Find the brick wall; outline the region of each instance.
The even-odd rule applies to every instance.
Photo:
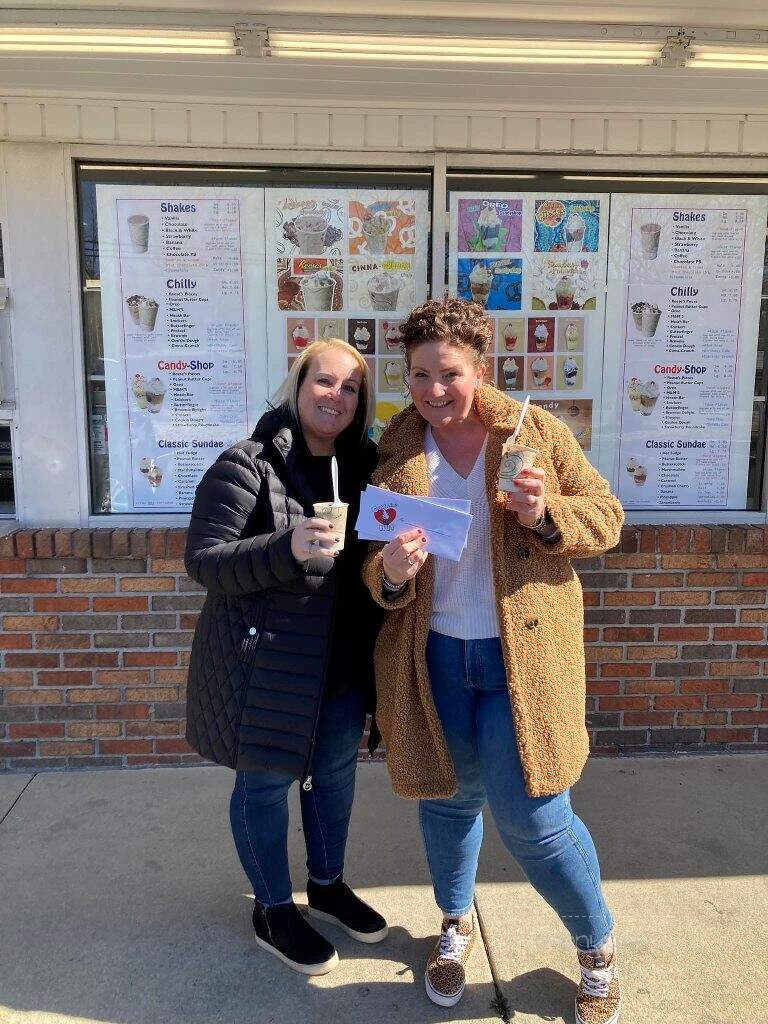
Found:
[[[202,594],[182,569],[183,530],[22,530],[0,540],[0,770],[186,763],[198,761],[183,742],[185,665]],[[588,689],[587,719],[594,752],[604,754],[681,750],[768,750],[768,603],[768,528],[626,528],[619,548],[603,557],[577,563],[585,595]]]

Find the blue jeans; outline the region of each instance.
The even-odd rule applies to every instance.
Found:
[[[427,662],[435,704],[458,779],[458,792],[449,799],[420,801],[419,817],[436,900],[444,915],[457,916],[469,912],[473,902],[476,872],[483,832],[482,809],[487,801],[504,844],[535,889],[558,914],[580,950],[600,947],[612,931],[613,920],[603,899],[597,855],[588,829],[570,808],[569,790],[554,796],[532,798],[527,795],[516,741],[500,639],[486,639],[466,641],[430,632],[427,647]]]
[[[365,722],[362,694],[350,692],[323,702],[318,722],[315,748],[311,767],[312,789],[300,792],[301,814],[310,877],[317,882],[332,882],[343,873],[344,857],[354,793],[358,750]],[[257,901],[268,907],[291,900],[292,890],[287,851],[288,812],[287,794],[295,779],[266,770],[238,771],[230,802],[230,821],[236,849]]]

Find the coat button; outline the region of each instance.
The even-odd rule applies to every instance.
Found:
[[[250,627],[249,630],[249,635],[253,636],[256,635],[257,631],[256,627]]]
[[[531,619],[525,620],[525,628],[532,629],[539,625],[539,620],[535,618]]]
[[[530,548],[526,547],[519,547],[516,552],[517,556],[520,560],[525,560],[529,558],[531,554]]]

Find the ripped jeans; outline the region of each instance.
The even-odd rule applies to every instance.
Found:
[[[419,815],[429,869],[438,905],[445,915],[456,916],[469,912],[473,902],[476,871],[483,833],[482,810],[487,801],[502,840],[533,886],[559,916],[579,950],[595,949],[605,942],[613,928],[613,920],[603,898],[597,854],[587,827],[572,811],[568,790],[554,796],[531,798],[526,793],[513,723],[501,645],[499,638],[466,641],[430,632],[427,647],[427,662],[435,704],[458,779],[458,791],[452,798],[420,801]]]

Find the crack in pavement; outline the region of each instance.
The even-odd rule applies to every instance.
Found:
[[[0,818],[0,826],[2,826],[29,787],[39,773],[35,773],[30,778],[18,794],[5,813]]]

